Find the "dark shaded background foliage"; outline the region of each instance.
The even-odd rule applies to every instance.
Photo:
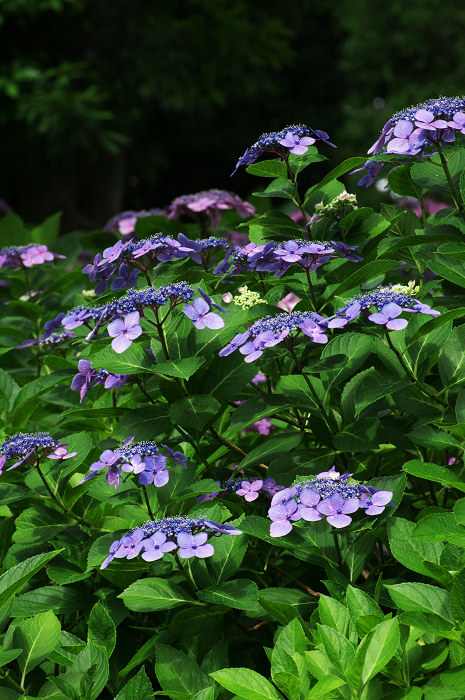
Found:
[[[0,130],[5,166],[1,173],[0,194],[28,220],[38,221],[61,208],[65,229],[97,227],[121,209],[163,206],[179,194],[212,187],[231,188],[245,196],[250,193],[250,178],[242,173],[228,180],[236,159],[261,133],[299,121],[327,130],[340,147],[339,157],[365,152],[392,111],[439,93],[447,95],[464,93],[463,37],[465,26],[465,9],[448,0],[410,1],[355,0],[327,3],[310,0],[282,5],[278,0],[172,0],[168,3],[121,0],[4,0],[0,7],[0,42],[4,56],[0,73]]]

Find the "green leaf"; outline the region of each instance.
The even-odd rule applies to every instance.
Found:
[[[465,480],[460,477],[452,470],[442,466],[433,463],[423,462],[419,460],[410,460],[403,465],[402,469],[409,474],[425,479],[436,482],[451,488],[456,488],[465,493]]]
[[[440,616],[446,620],[453,621],[450,608],[450,601],[448,592],[435,586],[422,583],[403,583],[392,585],[384,584],[397,607],[407,612],[416,612],[433,613]]]
[[[295,589],[274,587],[266,589],[260,590],[259,595],[259,602],[261,606],[282,624],[286,625],[295,618],[299,618],[301,622],[309,617],[309,615],[316,606],[316,600],[305,594]]]
[[[101,603],[96,603],[90,612],[88,623],[88,643],[101,648],[106,654],[109,659],[114,649],[116,642],[116,628],[112,618],[105,608]]]
[[[285,375],[280,377],[275,390],[277,395],[281,394],[291,401],[294,405],[301,406],[308,409],[313,408],[320,409],[320,401],[316,399],[314,394],[310,389],[304,377],[300,375]],[[323,387],[318,377],[308,377],[307,379],[313,388],[317,396],[322,399],[324,395]]]
[[[329,388],[337,385],[355,373],[363,364],[370,353],[373,345],[373,338],[362,333],[348,332],[340,335],[333,339],[324,348],[321,357],[322,360],[328,360],[332,357],[342,355],[346,355],[346,361],[344,365],[333,370],[326,370],[322,378],[323,384]]]
[[[333,690],[335,690],[345,684],[344,680],[331,674],[320,680],[314,685],[306,696],[306,700],[315,700],[328,698]]]
[[[409,380],[396,379],[379,373],[373,368],[371,368],[363,374],[363,380],[357,384],[355,391],[355,417],[361,413],[361,411],[369,405],[404,388],[410,384]]]
[[[29,233],[24,229],[24,225],[20,217],[14,213],[10,213],[0,219],[0,239],[2,242],[2,247],[26,245],[32,242]]]
[[[317,624],[318,635],[330,661],[339,672],[344,673],[353,663],[355,656],[355,648],[344,635],[331,627],[325,625]]]
[[[254,582],[246,579],[237,579],[206,589],[198,593],[199,599],[209,603],[221,604],[231,608],[235,608],[243,610],[256,607],[258,603],[258,587]]]
[[[381,425],[378,419],[369,417],[359,420],[344,427],[342,431],[334,437],[333,443],[335,448],[344,452],[363,452],[378,447],[379,443],[379,432]]]
[[[435,426],[416,426],[410,433],[406,434],[415,445],[421,445],[428,448],[435,449],[445,449],[458,447],[460,443],[452,436],[447,432]]]
[[[248,227],[250,240],[255,243],[261,243],[271,239],[278,240],[285,240],[301,236],[302,232],[301,227],[288,216],[279,210],[271,209],[260,216],[238,227]]]
[[[255,365],[245,363],[242,355],[236,353],[229,356],[221,358],[205,375],[198,375],[195,380],[196,392],[200,393],[207,394],[221,402],[230,400],[231,396],[251,382],[257,371]],[[197,386],[200,380],[202,385]]]
[[[132,412],[119,420],[115,430],[115,437],[119,438],[123,440],[129,435],[134,435],[137,442],[145,440],[152,440],[161,438],[172,430],[171,420],[169,414],[169,404],[148,405],[131,411]]]
[[[258,463],[265,463],[271,459],[275,459],[283,455],[287,454],[297,446],[301,440],[301,433],[296,430],[294,434],[282,435],[264,440],[262,443],[248,453],[239,464],[240,470]]]
[[[143,666],[139,671],[122,689],[115,697],[114,700],[151,700],[154,696],[153,688],[145,670]]]
[[[465,307],[459,307],[459,308],[444,312],[439,316],[431,319],[422,325],[411,340],[410,343],[413,343],[417,341],[422,337],[429,334],[443,325],[445,325],[456,319],[465,317]]]
[[[439,542],[448,541],[458,545],[465,546],[465,527],[458,523],[453,513],[436,513],[426,516],[419,521],[410,536],[414,539],[426,542]]]
[[[364,685],[386,666],[395,653],[400,640],[399,623],[398,619],[394,618],[380,622],[362,642],[357,652],[357,656],[356,663],[357,665],[363,660],[361,675],[361,682]]]
[[[31,234],[31,238],[34,243],[50,246],[53,244],[59,233],[61,217],[61,211],[48,217],[42,224],[32,229]]]
[[[345,292],[361,285],[379,276],[398,265],[398,262],[393,260],[376,260],[357,267],[356,271],[349,275],[334,289],[325,298],[325,303],[336,297],[341,297]]]
[[[345,605],[344,605],[335,599],[321,594],[318,601],[318,612],[322,625],[333,629],[341,633],[344,637],[349,638],[349,633],[353,628],[348,610]],[[352,639],[352,634],[350,641],[357,641]]]
[[[323,188],[328,183],[347,173],[351,170],[362,167],[368,159],[365,157],[352,157],[347,159],[337,166],[325,176],[324,176],[322,180],[313,187],[308,190],[306,194],[306,200],[304,203],[310,198],[313,193]]]
[[[250,669],[238,667],[219,670],[210,674],[221,686],[234,693],[245,700],[283,700],[283,696],[274,687],[268,680],[258,673]]]
[[[246,401],[234,411],[231,417],[231,424],[229,432],[234,433],[265,417],[271,416],[292,406],[293,402],[280,395],[271,394],[266,396],[255,397]]]
[[[32,507],[24,510],[16,519],[16,531],[13,535],[13,542],[26,544],[33,543],[37,544],[47,542],[57,534],[74,522],[76,522],[62,513],[44,508],[40,509]]]
[[[0,668],[17,658],[23,651],[23,649],[11,649],[7,650],[0,650]]]
[[[214,541],[215,556],[206,559],[206,565],[211,578],[212,583],[220,584],[236,573],[242,562],[247,551],[248,545],[248,537],[244,535],[218,537]],[[229,522],[242,530],[242,525],[243,521],[238,520]]]
[[[285,163],[279,159],[273,160],[266,160],[258,163],[254,163],[246,167],[246,172],[253,175],[265,177],[278,178],[276,177],[286,178],[287,174],[287,171]]]
[[[454,618],[459,621],[463,621],[465,618],[465,570],[463,569],[456,574],[450,593],[450,601],[451,611]]]
[[[412,539],[412,534],[415,528],[415,524],[407,520],[396,517],[390,518],[387,524],[389,541],[389,545],[393,555],[399,562],[408,568],[416,572],[427,576],[431,576],[431,572],[425,567],[425,562],[432,562],[439,565],[443,548],[442,544],[430,542],[422,542]]]
[[[157,373],[175,377],[184,379],[188,379],[205,363],[205,358],[199,357],[192,357],[174,361],[170,361],[159,363],[152,369]]]
[[[49,610],[53,610],[57,614],[73,613],[82,608],[82,596],[78,591],[70,589],[62,589],[55,586],[44,586],[46,587],[37,588],[24,594],[17,596],[13,604],[11,615],[14,617],[29,617]]]
[[[217,414],[221,407],[219,403],[213,396],[209,396],[202,394],[198,394],[180,399],[170,406],[169,413],[174,424],[200,429],[204,427]]]
[[[109,667],[105,652],[101,648],[88,644],[77,656],[71,667],[71,672],[81,674],[85,677],[81,679],[81,698],[84,694],[82,691],[85,686],[89,700],[97,700],[99,697],[108,680],[109,672]]]
[[[39,614],[18,624],[14,631],[13,639],[16,646],[23,649],[23,653],[18,659],[19,666],[24,676],[43,661],[53,650],[57,644],[60,636],[61,630],[60,622],[51,610]]]
[[[444,255],[437,253],[432,253],[421,251],[419,251],[417,255],[420,261],[427,264],[430,269],[441,277],[461,287],[465,287],[465,273],[463,263],[459,260],[457,260],[451,256]]]
[[[453,329],[443,345],[440,352],[438,367],[440,376],[444,387],[451,387],[465,382],[465,349],[464,345],[465,339],[465,325],[461,325]]]
[[[439,156],[435,154],[431,159],[425,159],[421,162],[414,164],[411,171],[411,175],[414,182],[421,187],[429,191],[437,192],[450,197],[451,193],[450,188],[443,169],[439,167],[440,161]],[[459,147],[448,159],[448,166],[453,183],[455,188],[459,188],[460,176],[465,167],[465,149]]]
[[[155,371],[156,366],[141,345],[133,343],[124,353],[118,354],[110,347],[102,350],[88,358],[92,361],[94,369],[107,369],[110,373],[127,374],[139,374]]]
[[[422,190],[412,179],[410,172],[413,164],[407,164],[394,168],[388,175],[388,183],[390,188],[400,196],[411,197],[418,199],[421,198]]]
[[[139,612],[150,612],[174,608],[184,604],[193,602],[193,598],[188,594],[179,586],[161,578],[152,577],[140,580],[133,583],[121,593],[117,596],[123,599],[124,604],[131,610]]]
[[[296,154],[290,153],[289,160],[289,164],[292,171],[296,176],[303,171],[309,165],[314,163],[323,161],[328,159],[326,157],[320,154],[315,146],[310,146],[305,154],[300,155]]]
[[[159,682],[165,694],[172,698],[182,700],[191,700],[196,693],[212,685],[210,680],[206,674],[202,672],[194,659],[173,647],[161,644],[157,644],[156,649],[156,654],[155,671]]]
[[[294,186],[286,178],[278,177],[271,182],[262,192],[253,192],[253,196],[261,198],[266,198],[273,197],[289,199],[294,201]]]
[[[57,550],[46,553],[33,556],[11,568],[6,572],[0,576],[0,611],[4,608],[15,594],[21,590],[36,573],[62,550]]]

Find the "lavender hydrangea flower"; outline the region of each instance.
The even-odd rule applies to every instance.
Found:
[[[143,544],[144,551],[141,556],[146,561],[154,561],[162,558],[164,554],[175,549],[176,549],[176,543],[168,540],[165,534],[161,532],[155,532],[150,538],[145,540]]]
[[[326,325],[330,328],[342,327],[354,320],[363,313],[374,323],[384,325],[391,330],[398,330],[406,327],[407,321],[397,318],[402,311],[413,314],[418,313],[434,316],[440,315],[439,311],[434,310],[428,305],[423,304],[413,296],[418,290],[411,281],[408,285],[392,285],[383,288],[379,288],[357,296],[336,311],[335,315],[326,319]],[[372,307],[376,308],[377,313],[368,314]]]
[[[196,535],[188,533],[181,533],[177,535],[177,542],[179,546],[178,552],[179,557],[184,559],[193,557],[204,558],[214,555],[214,549],[212,545],[207,542],[208,537],[207,533],[200,533]]]
[[[182,310],[185,315],[192,320],[196,328],[200,330],[205,328],[216,329],[222,328],[225,325],[223,319],[216,314],[210,311],[210,307],[203,298],[198,298],[194,300],[192,307],[191,305],[185,306]]]
[[[142,327],[139,325],[140,315],[138,311],[136,311],[129,314],[122,319],[117,319],[108,325],[108,333],[113,339],[111,344],[113,349],[119,354],[123,352],[129,348],[133,341],[141,335],[143,331]]]
[[[297,483],[289,489],[284,489],[274,495],[268,515],[272,523],[270,527],[270,535],[276,537],[283,536],[292,530],[292,521],[304,520],[309,522],[320,521],[324,514],[329,524],[337,528],[343,528],[350,524],[353,519],[349,516],[360,508],[364,508],[367,515],[377,516],[384,510],[384,506],[391,503],[392,491],[378,491],[372,487],[350,482],[351,474],[347,473],[342,475],[333,466],[330,470],[322,472],[315,477],[307,481]]]
[[[176,452],[164,446],[168,452],[168,456],[161,454],[155,441],[143,441],[133,444],[133,435],[121,445],[114,450],[105,450],[100,456],[99,460],[90,466],[90,473],[85,476],[80,483],[83,483],[105,471],[107,482],[118,488],[122,473],[132,473],[138,476],[139,483],[144,486],[153,484],[157,487],[161,487],[169,481],[169,472],[166,465],[167,459],[171,459],[185,468],[187,457],[180,452]]]
[[[368,319],[374,323],[380,325],[385,325],[390,330],[400,330],[405,328],[408,323],[406,319],[398,319],[397,317],[401,314],[403,309],[395,303],[390,303],[385,305],[381,308],[381,312],[371,314]]]
[[[34,464],[46,457],[57,460],[64,459],[68,459],[76,455],[77,452],[68,453],[67,449],[68,443],[62,443],[51,437],[50,433],[42,432],[36,433],[19,433],[6,440],[0,444],[0,474],[9,459],[17,459],[14,464],[9,466],[8,470],[14,469],[24,463],[29,461]]]
[[[317,507],[318,511],[326,515],[327,517],[327,521],[336,528],[341,528],[351,524],[352,518],[347,514],[354,513],[359,507],[359,499],[355,497],[345,500],[341,494],[334,494],[333,496],[320,502]]]
[[[80,404],[91,387],[103,383],[105,389],[118,389],[122,387],[131,375],[117,374],[112,374],[104,369],[97,370],[92,367],[92,362],[84,359],[78,361],[78,368],[79,372],[73,378],[70,388],[74,391],[80,391]]]
[[[256,212],[253,205],[243,200],[237,195],[233,193],[221,190],[213,189],[190,195],[186,195],[176,198],[170,205],[168,211],[168,219],[186,216],[197,221],[205,228],[210,227],[214,229],[218,228],[220,222],[221,212],[225,210],[236,210],[241,217],[255,216]]]
[[[455,138],[455,131],[463,129],[464,122],[461,115],[465,114],[465,97],[441,97],[431,99],[419,104],[400,111],[393,115],[384,126],[378,139],[368,151],[369,154],[376,154],[395,153],[402,157],[415,155],[428,156],[435,152],[438,146],[453,142]],[[376,178],[383,166],[383,162],[367,161],[362,168],[352,171],[365,170],[369,171],[357,184],[369,186]]]
[[[330,143],[328,134],[320,130],[314,130],[307,126],[303,125],[291,125],[278,132],[265,133],[249,148],[245,152],[238,161],[232,175],[234,175],[238,168],[243,165],[248,165],[255,162],[259,157],[265,153],[271,153],[283,159],[288,158],[289,153],[295,153],[300,154],[304,153],[308,150],[308,146],[317,141],[320,140],[329,145],[334,147],[334,144]]]
[[[159,208],[154,208],[149,210],[133,211],[125,211],[113,217],[107,222],[103,228],[103,231],[119,233],[125,236],[133,234],[137,220],[149,216],[166,216],[166,210]]]
[[[258,498],[259,492],[263,485],[263,481],[259,479],[252,482],[245,480],[241,482],[241,488],[236,491],[237,495],[242,496],[248,502],[252,502]]]
[[[365,514],[368,515],[373,516],[381,514],[384,510],[386,505],[390,505],[392,498],[392,492],[387,490],[376,491],[373,487],[364,487],[364,492],[361,493],[359,507],[361,508],[365,508]]]
[[[119,267],[118,276],[112,281],[111,288],[113,290],[117,290],[125,288],[137,287],[137,277],[141,271],[133,268],[124,263]]]
[[[99,568],[104,569],[115,558],[133,558],[142,551],[142,558],[147,561],[154,561],[163,557],[165,553],[178,549],[179,556],[184,559],[193,557],[204,558],[214,555],[214,547],[207,541],[209,533],[215,536],[226,535],[239,535],[243,533],[231,525],[218,523],[202,518],[191,518],[184,516],[173,516],[162,519],[148,522],[141,526],[130,531],[119,540],[115,540],[110,547],[110,553]]]
[[[65,256],[49,251],[47,245],[32,244],[24,246],[14,246],[6,248],[0,250],[0,268],[5,267],[17,268],[21,267],[30,268],[30,267],[52,261],[59,258],[65,259]]]

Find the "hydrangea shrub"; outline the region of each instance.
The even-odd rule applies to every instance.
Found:
[[[225,700],[233,698],[281,700],[342,699],[434,700],[465,697],[465,479],[462,442],[465,436],[465,206],[465,98],[438,98],[395,113],[366,156],[344,160],[306,191],[301,182],[309,168],[315,183],[322,160],[336,157],[328,133],[298,124],[261,136],[236,163],[260,179],[253,205],[232,192],[215,189],[180,196],[158,208],[116,214],[101,231],[58,236],[59,216],[29,229],[14,212],[1,219],[0,454],[0,577],[0,698],[144,700],[157,695],[175,700]],[[363,171],[359,185],[369,186],[384,168],[398,204],[381,204],[378,212],[363,204],[364,190],[350,193],[340,179],[350,172]]]

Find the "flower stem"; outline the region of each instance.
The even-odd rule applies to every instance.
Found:
[[[146,487],[145,485],[142,485],[142,487],[144,498],[149,516],[150,516],[151,520],[155,520],[155,517],[152,511],[149,500]]]
[[[138,386],[141,392],[143,393],[150,403],[154,404],[155,402],[146,391],[143,386],[142,383],[137,377],[133,376],[132,378],[133,380]]]
[[[239,454],[243,457],[247,457],[247,453],[241,449],[241,448],[230,442],[218,434],[218,432],[212,427],[214,426],[208,425],[210,431],[217,441],[226,446],[231,450]],[[268,470],[268,465],[261,463],[257,465],[266,470]]]
[[[439,156],[441,160],[441,164],[443,169],[453,198],[457,208],[459,211],[463,219],[465,219],[465,210],[463,201],[460,192],[458,192],[455,186],[449,169],[447,160],[443,152],[438,148]]]
[[[46,488],[50,496],[63,513],[70,516],[72,518],[77,521],[78,524],[83,524],[92,527],[92,524],[86,521],[82,518],[73,513],[70,509],[65,506],[65,505],[57,495],[52,489],[49,484],[39,465],[39,459],[36,463],[36,468],[40,477]]]
[[[408,378],[418,387],[419,391],[429,398],[434,400],[442,406],[446,408],[449,407],[447,403],[438,398],[438,393],[433,389],[429,390],[428,387],[418,381],[410,368],[405,361],[401,352],[393,345],[390,335],[389,330],[387,330],[387,341],[389,346],[397,357]]]
[[[340,546],[338,537],[338,533],[334,530],[333,529],[332,533],[335,545],[336,552],[337,556],[337,565],[340,566],[342,565],[342,558]]]

